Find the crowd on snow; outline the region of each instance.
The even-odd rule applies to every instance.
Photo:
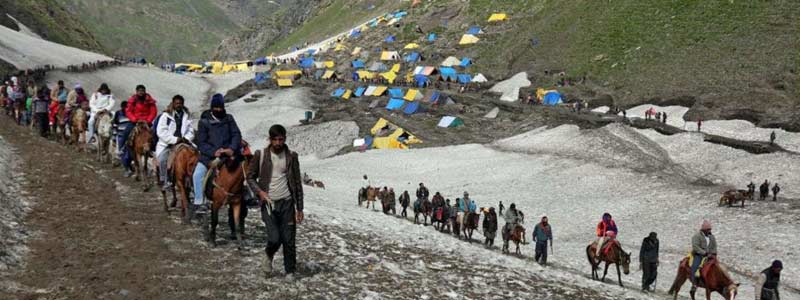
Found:
[[[74,73],[88,72],[92,72],[98,70],[116,66],[120,66],[124,65],[123,61],[114,59],[115,60],[100,60],[93,62],[83,63],[79,65],[70,65],[66,67],[66,71]]]
[[[488,249],[493,247],[498,228],[498,214],[494,207],[478,207],[476,201],[470,198],[469,193],[465,191],[463,197],[457,198],[454,203],[437,192],[429,200],[430,190],[421,182],[415,193],[416,199],[412,204],[409,190],[404,190],[398,198],[393,188],[386,186],[375,186],[366,174],[364,176],[358,199],[359,207],[366,201],[366,208],[376,210],[375,201],[380,201],[383,214],[396,215],[396,205],[398,201],[402,209],[399,216],[408,219],[407,208],[412,207],[414,214],[413,223],[420,224],[420,215],[422,215],[422,224],[427,226],[427,218],[431,217],[431,224],[435,225],[434,220],[444,220],[434,228],[444,233],[452,233],[461,238],[461,231],[470,217],[475,217],[474,224],[478,224],[480,215],[483,215],[482,229],[485,239],[483,243]],[[694,276],[690,279],[695,286],[701,279],[699,269],[717,256],[717,245],[710,221],[704,220],[699,229],[690,239],[691,257],[689,265]],[[653,285],[657,277],[657,271],[659,264],[659,241],[656,232],[651,232],[642,242],[639,253],[639,260],[642,273],[642,283],[641,287],[643,291],[655,291]],[[772,265],[761,272],[757,278],[756,287],[757,300],[779,300],[778,284],[783,266],[781,260],[775,260]],[[552,249],[553,241],[553,230],[546,215],[542,215],[540,220],[533,228],[532,238],[535,244],[534,261],[542,265],[547,265],[548,243]],[[596,241],[595,256],[599,256],[613,244],[619,243],[616,239],[618,228],[610,213],[604,213],[596,228]],[[508,246],[508,236],[513,229],[519,226],[524,227],[524,214],[513,202],[506,211],[502,201],[498,203],[499,214],[506,221],[502,231],[505,250]],[[766,181],[761,188],[765,189],[769,186]],[[523,234],[523,244],[527,243]],[[464,239],[471,239],[466,234]]]

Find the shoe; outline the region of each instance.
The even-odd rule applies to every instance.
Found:
[[[161,188],[162,192],[167,192],[172,190],[173,186],[171,182],[167,182],[163,184]]]
[[[132,176],[133,176],[133,172],[130,170],[125,170],[124,175],[124,177],[128,178]]]
[[[193,205],[193,210],[195,214],[204,214],[208,213],[208,207],[205,205]]]
[[[268,256],[270,255],[265,255],[262,265],[263,270],[265,274],[265,275],[270,276],[273,270],[273,266],[272,265],[273,261],[273,257]]]

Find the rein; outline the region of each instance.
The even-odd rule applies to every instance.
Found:
[[[226,189],[218,184],[216,180],[220,177],[215,177],[212,181],[212,185],[216,188],[220,190],[225,193],[226,197],[223,200],[223,204],[228,202],[228,200],[232,197],[236,195],[236,194],[230,192]],[[240,165],[240,167],[242,170],[243,174],[246,174],[245,163],[247,163],[243,161]],[[246,176],[242,176],[244,177],[243,181],[243,185],[246,179]]]

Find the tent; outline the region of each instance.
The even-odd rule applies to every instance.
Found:
[[[473,44],[477,43],[480,39],[477,37],[473,35],[469,34],[464,34],[459,42],[459,45],[464,45]]]
[[[355,90],[354,95],[356,97],[361,97],[361,96],[365,94],[363,93],[367,90],[366,89],[365,87],[359,87]]]
[[[356,73],[360,79],[373,79],[375,76],[375,74],[371,72],[364,70],[360,70],[356,72]]]
[[[492,14],[488,20],[490,22],[494,22],[507,20],[509,19],[507,15],[508,14],[502,13],[494,13],[496,14]]]
[[[472,82],[472,76],[468,74],[459,74],[458,73],[457,78],[458,83],[463,84],[467,84],[471,82]]]
[[[259,57],[261,58],[257,58],[254,62],[255,65],[266,65],[268,61],[266,57]]]
[[[463,121],[460,118],[451,116],[444,116],[440,121],[437,126],[439,127],[446,128],[456,127],[459,126],[464,125]]]
[[[347,100],[351,97],[352,93],[353,92],[349,89],[346,89],[344,93],[342,94],[341,98]]]
[[[277,79],[277,83],[279,87],[289,87],[293,86],[293,83],[291,79]]]
[[[380,62],[373,62],[368,69],[369,71],[378,72],[382,72],[387,70],[387,69],[386,65]]]
[[[387,110],[394,110],[402,108],[405,103],[406,102],[402,99],[398,98],[391,98],[386,107]]]
[[[394,82],[397,76],[397,74],[393,72],[389,71],[391,72],[385,72],[380,74],[380,76],[387,80],[390,84]]]
[[[396,41],[396,37],[393,35],[389,36],[384,39],[384,42],[388,43],[392,43]]]
[[[337,51],[342,51],[347,49],[349,48],[345,45],[340,43],[337,43],[334,49],[334,51],[339,52]]]
[[[259,84],[263,84],[264,83],[270,78],[269,73],[267,73],[259,72],[255,74],[255,78],[254,79],[255,83]]]
[[[472,64],[471,59],[466,57],[465,57],[461,59],[461,63],[459,65],[460,67],[465,68]]]
[[[350,37],[357,37],[361,35],[361,31],[360,28],[358,29],[353,29],[350,33]]]
[[[388,87],[384,86],[378,86],[374,91],[372,95],[373,96],[382,96],[387,91]]]
[[[419,48],[419,45],[415,43],[411,43],[407,44],[404,48],[405,49],[415,49]]]
[[[435,41],[437,37],[438,36],[434,33],[430,33],[427,38],[428,41],[431,42]]]
[[[387,26],[397,24],[395,23],[399,22],[399,19],[395,18],[392,19],[386,24]]]
[[[351,55],[356,56],[354,55],[358,55],[361,52],[362,48],[360,47],[356,47],[351,53]]]
[[[472,28],[471,26],[467,32],[467,34],[474,35],[485,33],[481,30],[481,28],[477,26],[472,26]]]
[[[326,67],[325,66],[324,62],[314,62],[314,67],[318,69],[322,69]]]
[[[338,98],[342,96],[345,93],[346,89],[342,87],[343,88],[339,88],[332,92],[331,96],[334,97]]]
[[[495,107],[485,115],[484,114],[483,118],[492,119],[496,118],[500,110],[499,111],[499,107]]]
[[[418,101],[413,101],[415,102],[411,102],[405,107],[404,112],[406,115],[410,115],[418,112],[418,111],[420,107],[420,102]]]
[[[334,71],[332,70],[328,70],[324,72],[324,75],[322,75],[322,79],[337,79],[338,77]]]
[[[372,96],[377,88],[376,86],[368,86],[364,93],[365,96]]]
[[[562,99],[560,93],[556,91],[550,91],[544,95],[543,102],[544,105],[549,105],[553,106],[562,103]]]
[[[426,66],[420,74],[422,74],[428,76],[433,75],[436,71],[436,67]]]
[[[401,66],[401,64],[397,63],[395,63],[390,70],[391,72],[395,72],[396,73],[400,72]]]
[[[276,76],[280,78],[294,78],[294,77],[302,75],[302,71],[298,70],[283,70],[281,71],[276,71]]]
[[[433,103],[437,103],[441,95],[439,91],[433,91],[432,95],[430,97],[429,102]]]
[[[357,60],[353,60],[351,64],[353,68],[357,69],[361,69],[365,68],[365,65],[363,61]]]
[[[392,88],[388,90],[390,97],[397,98],[401,98],[405,95],[404,94],[401,88]]]
[[[380,118],[373,127],[372,127],[370,131],[372,135],[374,135],[378,134],[381,129],[388,127],[394,124],[390,124],[386,119],[382,118]]]
[[[310,58],[305,58],[301,60],[300,65],[301,68],[311,68],[314,64],[314,59],[309,57]]]
[[[419,53],[415,52],[410,52],[412,53],[407,54],[404,59],[407,62],[417,62],[420,58],[420,57]]]
[[[456,81],[457,79],[457,74],[455,69],[448,67],[443,67],[438,69],[440,74],[439,79],[443,81]]]
[[[376,99],[374,100],[370,103],[369,108],[372,109],[378,107],[379,103],[381,99]]]
[[[421,99],[423,95],[416,89],[409,89],[405,96],[402,98],[408,101],[413,101]]]
[[[396,60],[401,57],[400,56],[397,51],[383,51],[381,55],[381,60]]]
[[[335,62],[333,61],[324,61],[324,66],[328,68],[334,68],[335,66]]]
[[[416,74],[418,75],[414,75],[413,79],[417,86],[420,87],[424,87],[425,84],[428,80],[427,76],[426,76],[422,74]]]
[[[449,57],[448,57],[439,65],[446,67],[450,67],[454,66],[462,64],[461,63],[461,62],[458,58],[451,56]]]
[[[482,74],[478,73],[474,78],[473,76],[472,82],[479,83],[484,83],[488,81],[486,77]]]

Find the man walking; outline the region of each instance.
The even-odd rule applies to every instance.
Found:
[[[535,261],[541,265],[547,265],[547,243],[549,239],[550,243],[551,248],[552,246],[553,238],[552,234],[552,230],[548,220],[547,216],[542,216],[541,221],[534,228],[533,237],[535,244]]]
[[[775,183],[772,189],[773,195],[773,201],[777,201],[777,196],[780,191],[780,188],[777,183]]]
[[[650,285],[654,283],[657,277],[657,269],[659,261],[658,257],[659,247],[659,242],[657,238],[657,234],[655,232],[651,232],[648,237],[644,238],[640,251],[639,258],[640,256],[640,263],[642,271],[642,291],[648,292],[649,291],[655,291],[655,286],[651,290]]]
[[[773,130],[770,135],[770,145],[774,145],[774,142],[776,138],[776,132]]]
[[[269,146],[265,149],[256,151],[253,158],[254,163],[250,164],[247,174],[247,182],[253,191],[257,193],[261,201],[261,208],[262,218],[267,229],[267,237],[266,256],[263,267],[267,275],[272,274],[272,261],[279,248],[283,247],[284,265],[285,271],[289,277],[296,269],[296,249],[295,245],[296,225],[303,221],[303,190],[297,153],[290,151],[285,144],[286,138],[286,130],[283,126],[275,124],[269,130]]]
[[[402,209],[401,216],[405,218],[407,217],[407,207],[409,206],[410,202],[410,196],[407,190],[403,192],[399,198],[399,201],[402,207]]]
[[[755,286],[755,300],[780,300],[780,295],[778,290],[780,279],[780,274],[782,270],[782,263],[779,259],[772,262],[770,267],[762,271],[758,276]]]

